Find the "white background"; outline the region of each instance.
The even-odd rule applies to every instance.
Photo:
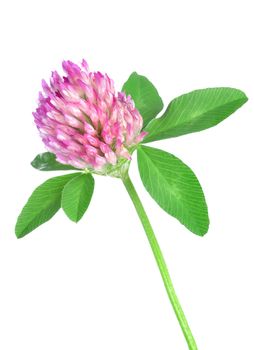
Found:
[[[41,78],[49,78],[51,70],[60,69],[63,58],[79,62],[84,57],[89,63],[91,69],[109,73],[119,89],[133,70],[146,75],[157,87],[166,105],[174,97],[197,88],[229,86],[241,89],[249,96],[249,102],[219,126],[202,132],[153,144],[178,156],[194,170],[204,189],[209,207],[211,223],[209,233],[203,238],[195,236],[158,207],[144,190],[138,175],[135,156],[131,168],[131,176],[143,200],[163,251],[177,291],[198,344],[199,350],[254,350],[253,315],[254,310],[253,257],[254,234],[253,225],[253,157],[254,97],[253,12],[251,8],[252,1],[81,1],[6,1],[1,3],[0,17],[1,35],[1,82],[1,130],[0,135],[1,153],[0,288],[0,348],[4,350],[93,350],[188,349],[167,297],[144,233],[129,199],[120,180],[97,177],[95,193],[89,209],[79,224],[70,223],[61,211],[52,220],[21,240],[15,239],[14,230],[16,218],[33,189],[55,173],[41,173],[32,168],[29,164],[36,154],[45,151],[30,114],[35,109]]]

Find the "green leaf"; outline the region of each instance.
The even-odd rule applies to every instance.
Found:
[[[32,166],[37,169],[43,171],[66,170],[79,170],[69,165],[65,165],[60,163],[56,160],[56,158],[55,154],[49,152],[45,152],[45,153],[38,154],[35,158],[31,163]]]
[[[63,190],[62,197],[62,207],[67,216],[73,221],[77,222],[81,219],[88,207],[92,197],[94,188],[94,180],[91,174],[83,174],[77,177],[76,177],[66,184]]]
[[[208,211],[203,192],[199,182],[192,170],[180,160],[171,154],[158,149],[145,146],[138,147],[138,165],[141,178],[146,189],[155,201],[168,213],[177,219],[191,231],[196,234],[202,236],[207,232],[209,224]]]
[[[123,86],[122,91],[131,96],[135,103],[135,106],[139,111],[143,118],[143,127],[147,125],[149,121],[156,117],[156,116],[163,108],[163,104],[162,100],[153,84],[145,77],[134,72],[133,72]]]
[[[225,119],[243,105],[248,99],[242,91],[232,88],[209,88],[194,91],[183,95],[173,100],[169,105],[162,117],[152,120],[145,129],[148,133],[143,142],[144,143],[178,136],[203,130],[216,125]]]
[[[15,229],[16,236],[20,238],[24,236],[29,233],[42,224],[46,222],[52,218],[56,212],[60,209],[61,205],[61,197],[62,191],[67,182],[80,175],[80,173],[74,173],[70,174],[51,178],[35,189],[22,210],[18,218]]]

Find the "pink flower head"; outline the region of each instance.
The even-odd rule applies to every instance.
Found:
[[[43,79],[42,83],[43,93],[39,93],[39,106],[33,114],[42,139],[48,150],[54,153],[59,163],[68,164],[81,169],[87,168],[101,170],[107,165],[116,165],[120,158],[131,159],[130,147],[135,145],[143,139],[146,133],[141,131],[143,123],[143,119],[135,107],[131,97],[122,92],[115,93],[114,84],[109,77],[98,72],[89,72],[87,63],[83,60],[80,66],[65,60],[62,65],[67,76],[61,77],[55,70],[52,75],[49,86]]]

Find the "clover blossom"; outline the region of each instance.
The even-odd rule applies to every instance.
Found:
[[[147,132],[141,132],[143,120],[139,112],[135,107],[131,97],[122,92],[115,93],[114,83],[109,77],[98,72],[90,72],[85,59],[80,66],[68,61],[63,61],[62,65],[67,76],[61,77],[56,71],[52,72],[49,86],[44,79],[42,83],[43,93],[39,93],[39,106],[33,114],[42,139],[47,149],[55,154],[57,161],[63,164],[68,164],[80,169],[89,168],[87,169],[104,170],[106,165],[116,165],[120,158],[131,160],[131,147],[142,141]]]

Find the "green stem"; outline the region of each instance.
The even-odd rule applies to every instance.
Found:
[[[129,195],[134,205],[141,222],[145,231],[152,250],[161,274],[167,293],[171,303],[180,325],[190,350],[197,350],[197,346],[183,311],[174,289],[166,264],[159,245],[148,218],[143,206],[137,193],[129,177],[128,173],[125,173],[122,178],[122,180]]]

